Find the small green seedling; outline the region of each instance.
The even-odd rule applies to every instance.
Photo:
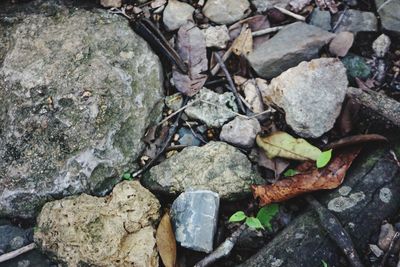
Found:
[[[321,260],[322,264],[323,267],[328,267],[328,264],[323,260]]]
[[[332,154],[332,149],[322,152],[318,159],[317,158],[316,164],[317,168],[321,168],[326,166],[329,162],[331,160]]]
[[[290,177],[298,174],[301,173],[293,169],[289,169],[287,170],[283,173],[284,177]]]
[[[133,180],[133,179],[130,172],[125,172],[122,177],[123,180],[128,180],[129,181]]]
[[[250,217],[246,215],[243,211],[238,211],[232,215],[229,219],[229,222],[240,222],[244,221],[245,224],[251,228],[256,229],[266,229],[264,228],[265,226],[268,230],[272,231],[272,228],[271,221],[275,215],[279,212],[279,206],[276,204],[271,204],[260,209],[256,217]]]

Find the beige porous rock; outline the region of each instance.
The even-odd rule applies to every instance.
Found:
[[[139,181],[125,181],[115,186],[111,195],[103,198],[95,197],[85,194],[46,203],[37,219],[37,229],[34,235],[35,242],[45,251],[54,256],[60,261],[70,267],[83,265],[98,266],[120,266],[153,267],[158,266],[158,256],[156,247],[154,223],[159,219],[160,204],[153,194],[140,185]]]

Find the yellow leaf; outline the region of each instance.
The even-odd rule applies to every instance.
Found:
[[[247,55],[248,54],[252,51],[253,47],[253,41],[251,29],[247,28],[247,24],[243,26],[240,34],[234,41],[231,48],[233,53],[239,56],[243,54],[243,55]]]
[[[176,255],[177,251],[176,246],[176,242],[174,234],[171,223],[171,220],[168,212],[166,212],[162,218],[156,232],[156,240],[158,251],[163,262],[166,267],[175,267],[176,263]]]
[[[268,158],[280,157],[285,158],[302,161],[311,160],[316,161],[319,157],[321,153],[321,150],[307,142],[307,141],[301,138],[297,139],[286,133],[278,131],[273,133],[267,137],[263,137],[257,136],[256,141],[258,146],[260,146],[265,152]]]

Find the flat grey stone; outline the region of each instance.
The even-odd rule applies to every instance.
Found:
[[[321,28],[300,22],[296,22],[279,31],[275,36],[262,44],[249,54],[248,59],[252,67],[261,77],[269,79],[278,75],[289,68],[294,67],[302,61],[309,60],[318,57],[319,50],[332,39],[335,35],[321,29]]]
[[[187,20],[193,20],[193,13],[195,9],[190,5],[186,3],[175,0],[169,0],[167,5],[163,13],[163,22],[166,27],[167,31],[173,31],[179,29],[182,25],[186,24]]]
[[[43,1],[43,9],[53,11],[49,14],[40,9],[26,13],[7,13],[10,23],[0,23],[0,117],[0,216],[17,217],[33,217],[46,200],[84,192],[95,194],[103,194],[111,189],[124,172],[134,168],[133,164],[145,145],[140,141],[147,126],[161,115],[163,93],[161,63],[145,41],[134,33],[124,18],[99,9],[71,9],[59,4],[50,4],[58,1]]]
[[[204,100],[189,106],[185,109],[185,114],[190,118],[199,120],[204,123],[211,127],[220,127],[227,121],[235,117],[238,110],[233,93],[229,92],[219,94],[206,88],[202,88],[192,101],[198,101],[199,99]]]
[[[342,103],[345,97],[348,83],[345,68],[339,59],[333,58],[321,58],[301,63],[297,66],[286,71],[279,76],[273,79],[267,89],[262,92],[266,103],[271,101],[284,110],[287,124],[299,135],[305,137],[317,138],[332,128],[337,117],[340,113]]]
[[[319,8],[315,8],[312,13],[311,16],[310,20],[310,24],[318,27],[323,29],[327,31],[330,31],[331,29],[331,15],[329,11],[320,10]]]
[[[354,33],[363,32],[372,32],[377,31],[377,19],[372,12],[365,12],[357,10],[349,9],[345,13],[339,25],[335,31],[336,33],[340,32],[347,31]],[[335,25],[339,19],[343,11],[339,12],[333,16],[332,25]]]
[[[250,3],[246,0],[207,0],[204,6],[203,10],[203,14],[212,21],[218,24],[231,24],[245,17],[247,11],[250,7]]]
[[[383,29],[390,31],[394,33],[398,36],[400,36],[400,1],[396,0],[375,0],[376,7],[380,17]]]
[[[219,198],[218,194],[208,190],[197,190],[193,191],[187,191],[181,194],[173,203],[171,209],[171,217],[177,243],[178,242],[184,247],[197,251],[209,253],[213,250],[213,242],[217,227],[219,204]]]
[[[256,118],[251,119],[247,119],[238,116],[233,120],[223,126],[220,135],[220,139],[231,144],[244,148],[251,148],[254,144],[255,138],[257,134],[261,131],[261,127],[259,122]]]
[[[257,172],[253,170],[251,163],[245,154],[241,152],[236,148],[223,142],[216,142],[212,141],[201,147],[187,147],[180,152],[167,159],[158,165],[153,167],[144,177],[142,181],[145,186],[151,190],[162,193],[172,195],[178,194],[188,189],[206,189],[218,193],[221,199],[230,200],[240,199],[246,197],[250,192],[250,184],[262,183],[263,179],[262,180]]]

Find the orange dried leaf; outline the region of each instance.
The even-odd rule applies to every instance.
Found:
[[[311,162],[305,162],[297,167],[296,170],[302,172],[289,178],[282,180],[270,185],[252,185],[253,196],[260,199],[260,205],[264,206],[271,203],[284,201],[304,193],[325,189],[332,189],[338,187],[343,182],[346,172],[355,158],[356,158],[360,150],[360,147],[353,147],[335,155],[331,161],[326,167],[319,169]]]
[[[156,232],[156,240],[158,251],[163,262],[166,267],[175,267],[176,263],[176,254],[177,252],[175,236],[172,228],[171,221],[170,217],[167,211],[162,218]]]

